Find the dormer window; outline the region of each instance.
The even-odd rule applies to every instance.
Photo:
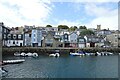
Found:
[[[14,39],[16,39],[16,35],[14,33],[13,38]]]
[[[21,35],[18,35],[18,39],[21,39]]]

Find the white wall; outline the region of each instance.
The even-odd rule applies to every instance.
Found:
[[[85,48],[85,44],[78,44],[78,47],[81,48]]]

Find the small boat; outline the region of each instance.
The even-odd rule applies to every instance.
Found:
[[[6,64],[12,64],[21,63],[25,61],[25,59],[22,59],[18,60],[4,60],[3,63]]]
[[[49,54],[50,57],[59,57],[61,55],[58,53],[54,53],[56,54]]]
[[[70,55],[75,56],[84,56],[86,54],[82,51],[78,51],[80,52],[70,52]]]
[[[76,53],[70,52],[70,55],[75,56],[80,56],[80,54],[75,52]]]
[[[29,52],[25,55],[29,57],[33,56],[33,54]]]
[[[22,55],[18,52],[16,52],[15,51],[14,56],[20,56]]]
[[[26,55],[27,54],[23,52],[19,55],[25,57]]]
[[[38,57],[38,54],[34,52],[32,55],[34,56],[32,57]]]

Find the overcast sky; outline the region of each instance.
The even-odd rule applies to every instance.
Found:
[[[118,1],[120,0],[95,0],[97,1],[91,0],[53,0],[0,0],[0,22],[4,22],[5,26],[14,27],[26,25],[47,26],[45,25],[49,24],[55,27],[60,24],[64,24],[69,26],[74,26],[85,25],[89,28],[96,28],[97,24],[101,24],[102,28],[103,30],[103,28],[107,29],[108,28],[112,30],[117,30],[118,28]]]

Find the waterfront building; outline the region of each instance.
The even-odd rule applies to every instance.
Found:
[[[119,40],[118,42],[119,37],[118,33],[113,33],[109,35],[107,35],[106,39],[107,37],[107,41],[109,41],[112,47],[118,47]]]
[[[69,37],[70,47],[77,47],[77,40],[78,36],[76,32],[73,32],[69,34]]]
[[[69,38],[69,34],[66,33],[62,35],[61,38],[61,42],[63,43],[63,47],[69,47],[70,45]]]
[[[80,36],[77,38],[78,46],[80,48],[85,48],[86,46],[86,41],[84,37]]]
[[[112,32],[108,29],[109,30],[105,29],[102,29],[104,30],[97,31],[96,34],[97,36],[101,36],[105,38],[107,34],[108,35],[112,34]]]
[[[42,47],[60,47],[62,43],[59,41],[59,37],[53,36],[52,33],[51,35],[49,31],[46,36],[44,38],[42,42]]]
[[[95,36],[93,35],[89,36],[84,36],[84,37],[86,41],[86,47],[99,47],[103,45],[104,45],[104,38]]]
[[[32,30],[28,30],[30,31],[24,32],[24,46],[31,46],[31,34]]]
[[[33,30],[32,28],[31,39],[31,46],[34,47],[41,47],[42,45],[42,33],[40,29],[38,29],[34,28]]]
[[[8,47],[14,46],[17,46],[22,47],[23,45],[23,34],[8,34],[7,39],[8,37],[7,44]]]
[[[10,32],[10,29],[6,27],[5,26],[3,22],[1,22],[0,25],[0,34],[1,32],[0,37],[1,37],[0,40],[2,40],[2,46],[7,46],[7,39],[8,41],[7,37]]]

